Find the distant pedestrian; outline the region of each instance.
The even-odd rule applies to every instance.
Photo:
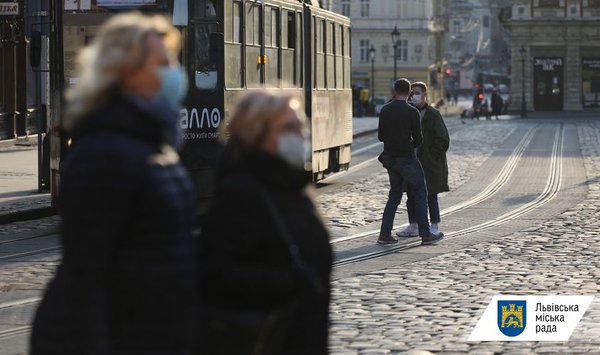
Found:
[[[479,89],[474,95],[473,97],[472,110],[473,110],[471,119],[475,119],[475,118],[479,119],[482,107],[482,105],[484,98],[483,90]]]
[[[497,120],[498,120],[498,116],[501,115],[503,106],[503,100],[501,96],[496,88],[494,88],[491,99],[492,113],[492,115],[495,115]]]
[[[35,316],[31,340],[31,354],[185,354],[192,350],[195,319],[195,266],[191,231],[195,199],[191,182],[175,151],[178,106],[186,91],[186,75],[176,60],[180,38],[179,32],[163,17],[147,17],[140,14],[122,14],[114,17],[101,28],[92,45],[80,54],[80,81],[68,97],[72,121],[71,127],[72,146],[68,158],[62,163],[59,208],[62,221],[63,258]]]
[[[399,79],[394,83],[395,96],[394,100],[383,107],[379,116],[378,139],[384,143],[384,150],[379,159],[388,172],[390,183],[390,189],[387,203],[384,210],[378,244],[390,244],[398,242],[391,234],[393,228],[394,218],[402,197],[403,184],[407,185],[409,189],[413,192],[416,218],[420,235],[422,239],[422,244],[433,244],[442,238],[444,234],[431,234],[427,216],[427,190],[423,170],[416,156],[415,151],[423,142],[419,111],[407,103],[407,99],[411,90],[410,82],[406,79]]]
[[[454,101],[454,105],[457,106],[458,104],[458,92],[456,91],[454,91],[453,96]]]
[[[450,106],[452,104],[451,99],[452,99],[452,95],[449,89],[448,91],[447,89],[446,94],[446,101],[448,106]]]
[[[422,123],[423,143],[417,150],[417,156],[424,172],[428,195],[427,200],[431,226],[430,230],[433,235],[439,233],[439,225],[441,221],[438,194],[449,191],[448,180],[448,169],[446,155],[449,145],[449,134],[440,112],[427,103],[427,85],[423,82],[416,82],[412,84],[413,103],[419,111]],[[414,201],[412,190],[407,189],[407,205],[409,226],[396,234],[400,237],[417,237],[419,233]]]
[[[312,173],[305,169],[306,145],[300,101],[291,96],[273,94],[260,91],[251,93],[240,101],[226,131],[229,138],[224,158],[218,171],[215,197],[200,239],[200,321],[201,327],[199,349],[204,354],[328,354],[328,320],[332,255],[328,234],[307,192],[311,183]]]
[[[360,117],[359,114],[360,110],[358,106],[359,106],[360,103],[359,98],[360,94],[360,90],[356,85],[352,85],[352,92],[353,112],[353,116],[356,117]]]

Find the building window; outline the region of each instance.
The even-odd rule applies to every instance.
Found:
[[[369,17],[370,15],[370,0],[361,0],[361,17]]]
[[[398,43],[396,50],[397,51],[396,53],[398,60],[405,62],[409,61],[408,60],[408,40],[400,40],[396,43]]]
[[[592,8],[600,8],[600,0],[588,0],[588,6]]]
[[[453,28],[452,33],[454,34],[458,34],[460,32],[461,28],[461,22],[459,21],[454,21],[453,24]]]
[[[523,7],[519,7],[518,10],[519,15],[524,15],[525,13],[525,8]]]
[[[368,40],[360,40],[360,58],[361,62],[368,62],[369,58],[370,41]]]
[[[342,15],[347,16],[345,17],[350,17],[351,11],[351,0],[342,0],[341,3],[341,11]]]
[[[539,0],[539,6],[542,7],[560,7],[560,0]]]
[[[489,16],[484,16],[483,19],[483,27],[488,28],[489,26]]]

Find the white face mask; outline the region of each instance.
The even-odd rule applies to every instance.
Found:
[[[308,145],[305,139],[301,136],[295,133],[286,133],[277,137],[277,154],[285,161],[292,166],[298,169],[302,169],[306,161],[306,154]]]
[[[412,98],[412,103],[416,105],[420,105],[423,101],[423,96],[421,95],[413,95]]]

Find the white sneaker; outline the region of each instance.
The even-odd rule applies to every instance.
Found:
[[[399,237],[405,237],[403,238],[410,237],[419,237],[418,226],[417,224],[412,224],[411,222],[411,224],[401,231],[400,231],[395,234]]]
[[[439,227],[437,223],[433,223],[435,224],[431,224],[430,229],[430,233],[434,234],[438,234],[439,232]]]

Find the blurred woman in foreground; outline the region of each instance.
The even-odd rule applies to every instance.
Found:
[[[79,57],[80,82],[68,95],[71,124],[72,147],[62,166],[59,207],[63,222],[62,233],[63,259],[36,314],[31,341],[31,354],[188,354],[194,333],[195,269],[191,228],[194,201],[192,186],[174,148],[178,139],[176,126],[178,105],[187,90],[185,74],[175,59],[179,51],[180,35],[164,18],[134,14],[116,15],[104,25],[90,47],[84,49]]]
[[[238,104],[237,109],[227,127],[228,145],[218,173],[216,196],[201,237],[200,254],[201,333],[200,350],[208,354],[327,354],[329,287],[332,258],[328,235],[306,191],[311,181],[311,172],[305,170],[306,147],[299,101],[290,96],[258,91],[245,96]]]

